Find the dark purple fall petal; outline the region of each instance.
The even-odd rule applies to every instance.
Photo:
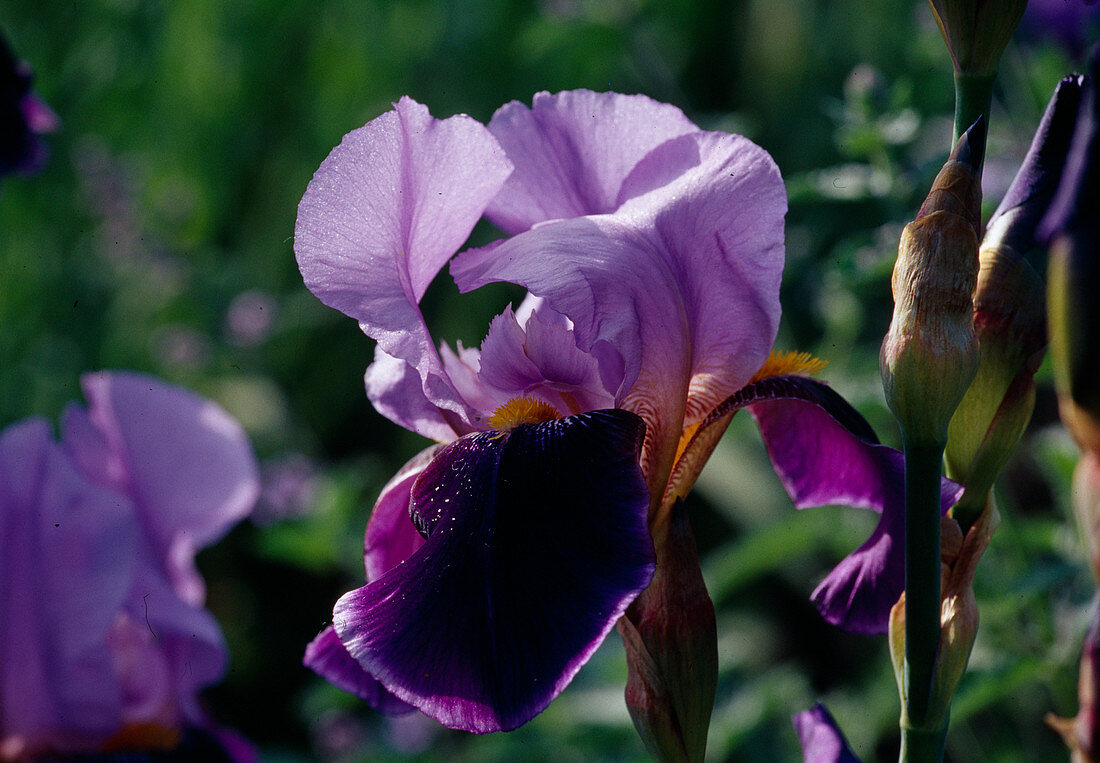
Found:
[[[442,450],[414,483],[410,512],[428,538],[421,550],[376,581],[341,597],[334,610],[334,628],[351,656],[395,694],[447,726],[484,733],[518,727],[543,709],[569,682],[653,574],[654,558],[646,522],[649,497],[637,462],[645,427],[639,417],[619,409],[581,414],[541,424],[520,426],[508,432],[482,432],[464,436]]]
[[[804,377],[774,377],[747,386],[717,409],[726,413],[732,408],[749,407],[759,426],[774,467],[797,509],[838,504],[869,509],[882,516],[870,538],[838,565],[811,595],[824,619],[848,631],[875,634],[886,633],[889,611],[904,589],[904,470],[902,453],[877,443],[869,425],[847,402],[823,383]],[[961,487],[948,480],[942,481],[941,511],[946,512],[961,494]]]
[[[791,719],[803,749],[804,763],[860,763],[858,758],[852,752],[832,716],[820,702],[810,709],[796,715]]]
[[[367,672],[350,655],[332,626],[328,626],[307,646],[303,663],[334,686],[363,700],[376,710],[388,715],[399,715],[412,712],[415,708],[397,698]]]

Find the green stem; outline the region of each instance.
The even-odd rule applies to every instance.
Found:
[[[946,727],[932,731],[908,727],[903,725],[901,731],[901,747],[899,759],[900,763],[910,763],[916,761],[942,761],[946,736]]]
[[[905,588],[905,649],[904,692],[907,704],[905,715],[910,726],[924,729],[930,720],[929,716],[933,678],[940,641],[941,620],[940,547],[940,482],[943,444],[916,444],[906,441],[904,450],[905,468],[906,537]],[[923,755],[903,759],[911,761],[937,761],[941,758]]]
[[[980,116],[984,114],[988,125],[994,79],[995,75],[979,75],[963,73],[956,71],[954,75],[955,95],[954,133],[952,141],[953,147],[961,136]]]

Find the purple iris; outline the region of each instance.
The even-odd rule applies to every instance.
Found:
[[[40,135],[57,129],[58,119],[51,109],[31,91],[32,76],[28,66],[17,59],[4,37],[0,33],[0,175],[12,173],[31,173],[40,168],[47,156],[47,149]]]
[[[851,750],[832,716],[822,704],[818,703],[811,709],[798,714],[791,719],[797,732],[803,751],[804,763],[859,763],[859,760]]]
[[[306,664],[334,683],[388,712],[419,708],[449,726],[480,732],[514,728],[537,714],[563,689],[653,574],[654,554],[647,525],[689,487],[713,444],[700,427],[744,404],[756,403],[762,421],[780,420],[787,405],[819,411],[814,381],[790,381],[793,394],[759,381],[741,402],[730,402],[764,367],[777,332],[786,199],[779,172],[767,153],[743,137],[699,130],[676,108],[639,96],[576,91],[536,95],[532,107],[513,102],[501,108],[486,127],[463,115],[437,121],[410,98],[346,137],[318,169],[299,206],[294,247],[306,284],[322,301],[354,318],[378,346],[365,378],[368,395],[379,411],[403,427],[440,441],[408,464],[381,492],[364,539],[367,585],[341,597],[328,628],[307,649]],[[792,442],[799,429],[848,444],[861,457],[845,484],[803,462],[828,452],[828,442],[775,447],[800,506],[817,499],[893,509],[897,464],[825,413],[828,424],[808,413],[815,426],[764,423],[765,436]],[[417,306],[429,284],[447,262],[461,291],[501,280],[526,287],[528,298],[494,318],[479,349],[435,343]],[[456,253],[482,215],[509,235],[487,247]],[[897,584],[884,607],[873,594],[877,628],[902,589]],[[880,557],[898,551],[894,534],[874,547]],[[885,535],[898,531],[899,517],[884,510]]]
[[[39,754],[170,748],[195,737],[186,730],[197,727],[214,731],[199,704],[197,692],[221,678],[229,657],[218,624],[203,607],[203,582],[194,565],[195,552],[218,539],[249,512],[259,490],[257,464],[241,427],[214,403],[140,374],[103,372],[82,377],[87,409],[72,403],[63,416],[61,442],[54,441],[49,422],[30,418],[0,431],[0,683],[0,757],[8,759]]]

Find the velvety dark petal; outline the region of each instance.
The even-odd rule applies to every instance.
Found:
[[[865,633],[885,633],[889,611],[904,589],[904,470],[902,453],[877,443],[869,425],[843,398],[823,383],[804,377],[775,377],[751,384],[726,401],[712,416],[727,412],[732,408],[748,407],[757,421],[774,467],[797,509],[836,504],[871,509],[882,516],[870,538],[836,567],[813,592],[813,599],[826,620],[846,630]],[[945,513],[961,494],[961,487],[945,478],[941,492],[941,510]]]
[[[429,536],[423,548],[375,582],[342,597],[335,607],[333,625],[351,656],[397,696],[451,727],[480,732],[513,729],[537,714],[565,687],[653,574],[654,557],[646,523],[649,499],[637,460],[645,427],[637,416],[621,410],[591,412],[505,431],[470,434],[446,446],[418,478],[412,490],[411,514]]]
[[[822,704],[816,703],[813,708],[798,714],[791,719],[798,735],[803,751],[804,763],[860,763],[858,759],[851,750],[832,716]]]
[[[307,647],[302,663],[338,688],[362,699],[377,711],[390,715],[405,714],[416,709],[395,696],[368,673],[352,658],[332,627],[328,625]]]

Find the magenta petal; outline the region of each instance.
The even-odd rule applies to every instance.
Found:
[[[424,544],[424,538],[418,533],[409,516],[409,505],[413,483],[443,445],[434,445],[423,451],[405,464],[383,488],[370,516],[365,536],[364,557],[367,582],[376,580],[389,570],[407,559]],[[413,711],[413,707],[398,699],[368,673],[351,657],[330,625],[318,635],[306,648],[303,664],[337,687],[362,699],[380,712],[392,715]]]
[[[864,419],[834,391],[820,382],[802,377],[774,377],[752,384],[723,404],[720,411],[749,406],[757,422],[776,471],[797,508],[837,504],[869,509],[881,514],[881,520],[868,540],[846,558],[822,581],[812,596],[824,619],[849,631],[874,634],[886,633],[889,611],[904,589],[904,469],[902,453],[875,442],[873,432]],[[961,493],[961,487],[945,478],[942,482],[941,510],[945,514]]]
[[[0,737],[22,737],[31,749],[46,743],[95,744],[118,726],[122,700],[106,635],[128,592],[137,540],[133,507],[125,499],[95,485],[76,471],[60,447],[53,442],[47,422],[31,420],[9,427],[0,434],[0,664],[14,669],[0,669]]]
[[[364,547],[364,560],[367,583],[376,580],[389,570],[407,559],[424,544],[424,539],[415,528],[409,515],[409,509],[413,484],[443,446],[435,445],[424,450],[405,464],[383,488],[371,513],[365,534]]]
[[[513,729],[538,713],[565,687],[653,574],[653,553],[646,524],[648,496],[637,460],[643,432],[641,420],[623,410],[590,412],[542,424],[520,426],[510,431],[469,434],[444,448],[416,480],[412,496],[412,514],[428,541],[418,552],[378,580],[341,598],[334,611],[334,627],[351,656],[399,697],[451,727],[480,732]]]
[[[62,424],[66,449],[91,479],[131,497],[141,515],[142,526],[167,566],[177,593],[191,604],[201,604],[204,589],[193,562],[195,552],[221,538],[232,525],[248,514],[260,492],[258,465],[242,427],[215,403],[145,375],[123,372],[103,372],[81,377],[88,408],[86,412],[74,406],[67,410]]]
[[[488,126],[516,168],[485,215],[509,234],[519,233],[542,221],[614,211],[622,182],[638,162],[655,147],[672,137],[699,130],[676,107],[654,101],[645,96],[575,90],[552,95],[544,92],[534,95],[532,107],[514,101],[498,109]]]
[[[376,340],[384,352],[413,366],[422,381],[422,395],[429,402],[468,418],[470,412],[447,378],[417,304],[434,276],[466,239],[485,208],[511,172],[511,165],[487,129],[466,115],[442,120],[432,119],[427,108],[405,97],[390,111],[347,135],[321,164],[300,203],[295,233],[295,252],[307,287],[325,303],[358,320],[364,332]]]
[[[328,626],[307,646],[303,663],[334,686],[363,700],[376,710],[388,715],[398,715],[412,712],[415,708],[399,699],[363,669],[361,665],[352,658],[332,627]]]
[[[813,708],[798,714],[791,719],[798,735],[803,751],[804,763],[861,763],[849,747],[834,719],[822,704],[817,703]]]

